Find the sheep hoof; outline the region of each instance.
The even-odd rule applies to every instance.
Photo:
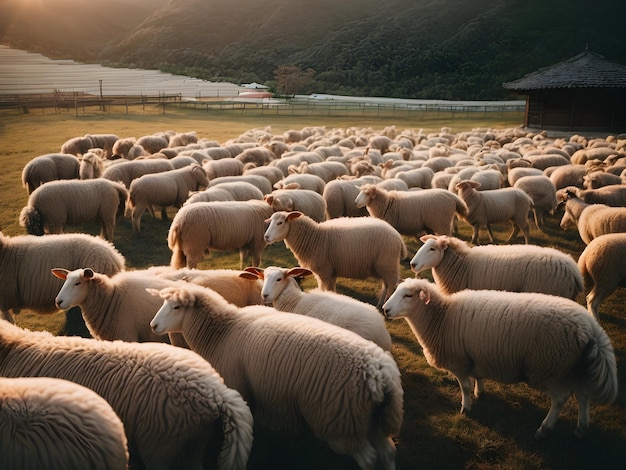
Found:
[[[574,434],[578,438],[584,438],[587,434],[587,430],[582,429],[578,427],[577,427]]]
[[[539,428],[538,428],[535,434],[535,440],[540,441],[546,439],[549,435],[549,431],[542,426]]]

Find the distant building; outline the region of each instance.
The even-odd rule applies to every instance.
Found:
[[[626,132],[626,66],[611,62],[598,54],[587,50],[569,59],[526,75],[518,80],[503,83],[503,87],[517,94],[526,96],[525,127],[561,130],[572,130]]]

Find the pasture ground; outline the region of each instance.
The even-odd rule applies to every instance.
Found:
[[[475,405],[469,415],[459,415],[460,392],[456,380],[446,372],[436,370],[427,365],[420,347],[404,320],[389,321],[387,325],[393,340],[393,353],[401,371],[405,395],[405,413],[402,431],[397,440],[397,469],[404,470],[419,468],[515,469],[555,469],[622,468],[626,459],[626,375],[624,371],[626,344],[625,288],[619,290],[601,306],[601,321],[615,347],[619,371],[620,393],[615,405],[592,406],[590,435],[581,441],[573,436],[578,408],[572,398],[566,404],[553,436],[542,442],[534,441],[534,432],[547,412],[549,401],[544,394],[531,390],[525,384],[505,385],[487,381],[487,392]],[[0,230],[11,237],[25,233],[16,220],[27,199],[26,191],[21,186],[21,169],[34,156],[58,151],[66,139],[88,133],[114,133],[120,136],[137,136],[170,129],[182,132],[194,130],[200,135],[223,143],[249,129],[270,126],[274,134],[311,125],[324,125],[328,127],[371,127],[377,130],[392,124],[399,128],[422,128],[426,131],[437,131],[443,126],[451,126],[454,133],[477,127],[505,128],[520,125],[521,115],[509,120],[445,120],[438,118],[406,121],[381,117],[374,119],[313,117],[249,116],[179,110],[169,111],[165,116],[156,112],[139,112],[132,114],[94,114],[76,116],[69,114],[0,114],[0,163]],[[351,460],[333,454],[322,444],[309,437],[277,436],[264,430],[256,433],[249,469],[356,469]],[[145,215],[141,234],[133,233],[130,220],[119,220],[114,243],[126,258],[129,270],[169,263],[170,253],[165,241],[170,222],[153,219]],[[578,257],[584,246],[575,231],[562,232],[556,216],[547,219],[547,234],[541,233],[533,225],[532,242],[544,246],[553,246]],[[32,329],[44,329],[59,335],[66,326],[63,312],[43,317],[26,311],[17,316],[17,324]],[[371,279],[363,281],[340,280],[339,292],[374,303],[380,284]],[[281,242],[267,247],[261,265],[295,265],[295,259]],[[238,253],[213,253],[201,264],[201,268],[239,268]],[[459,237],[469,241],[471,232],[467,225],[459,223]],[[508,236],[508,227],[501,226],[495,231],[500,243]],[[98,227],[87,225],[70,229],[98,234]],[[420,245],[415,240],[406,238],[410,257]],[[413,277],[406,259],[402,265],[403,277]]]

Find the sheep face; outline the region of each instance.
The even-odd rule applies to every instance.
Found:
[[[184,314],[187,306],[184,295],[178,295],[183,293],[175,289],[166,288],[161,291],[154,289],[146,289],[151,295],[159,296],[164,299],[162,306],[156,313],[150,323],[151,328],[155,334],[160,335],[172,332],[181,332]]]
[[[367,206],[370,202],[375,197],[376,193],[376,189],[374,185],[365,185],[360,188],[359,194],[357,196],[355,200],[355,204],[357,208],[361,208]]]
[[[446,237],[439,237],[425,236],[420,239],[424,244],[416,253],[410,262],[411,270],[417,274],[427,269],[437,267],[443,258],[446,249],[448,245]]]
[[[301,212],[290,212],[280,211],[275,213],[264,222],[269,223],[269,225],[265,232],[264,237],[266,243],[271,244],[283,240],[288,236],[289,230],[289,222],[303,215]]]
[[[291,269],[284,269],[276,267],[267,267],[263,273],[263,279],[264,281],[261,293],[264,302],[269,303],[274,302],[290,283],[296,283],[298,282],[294,279],[298,277],[312,275],[312,271],[305,268],[296,267]]]
[[[430,303],[430,293],[427,280],[411,279],[404,279],[397,287],[393,293],[382,306],[383,312],[387,318],[392,319],[404,317],[408,316],[418,308],[429,303]]]
[[[74,306],[79,305],[84,302],[88,294],[88,284],[92,279],[95,273],[90,269],[77,269],[73,271],[69,271],[64,269],[54,268],[51,274],[65,281],[55,299],[55,305],[60,309],[66,310]]]

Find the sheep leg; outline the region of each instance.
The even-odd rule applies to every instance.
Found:
[[[376,451],[367,440],[356,436],[354,439],[346,441],[345,439],[334,441],[328,441],[330,448],[335,452],[342,455],[351,455],[362,470],[374,470],[376,462]]]
[[[380,464],[380,468],[387,470],[395,470],[395,463],[396,449],[395,445],[390,437],[385,435],[379,428],[373,428],[369,434],[369,440],[375,449],[378,456],[378,460]]]
[[[494,239],[495,241],[493,234],[492,229],[490,224],[486,224],[486,227],[489,235],[490,243],[494,243]]]
[[[484,392],[485,388],[484,384],[484,380],[482,379],[476,378],[475,381],[474,393],[474,397],[477,398]]]
[[[580,438],[585,436],[588,432],[590,419],[589,400],[589,396],[582,394],[575,394],[576,399],[578,403],[579,410],[578,415],[577,427],[575,432],[575,436]]]
[[[595,319],[599,321],[599,307],[602,302],[614,292],[618,285],[618,282],[603,282],[601,283],[596,283],[589,292],[586,297],[588,311],[593,315]]]
[[[567,394],[553,392],[549,394],[551,401],[551,405],[548,413],[540,426],[535,433],[535,439],[539,440],[547,437],[554,428],[555,426],[561,411],[568,397]]]
[[[472,225],[472,235],[471,244],[476,245],[478,244],[479,236],[479,232],[480,228],[478,224],[474,225]]]
[[[470,392],[472,388],[471,380],[469,376],[460,377],[456,377],[461,389],[462,397],[461,408],[460,413],[463,414],[467,412],[471,411],[471,403]]]

